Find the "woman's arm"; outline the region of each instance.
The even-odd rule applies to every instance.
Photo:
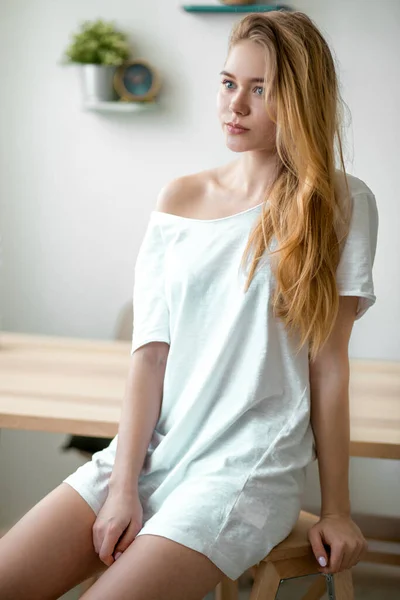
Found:
[[[349,367],[348,346],[355,316],[358,298],[349,296],[339,296],[340,305],[338,316],[332,333],[326,344],[314,362],[310,364],[311,419],[316,445],[321,491],[321,516],[332,514],[350,516],[349,469],[350,426],[349,411]]]
[[[152,342],[139,348],[133,353],[123,400],[118,432],[118,437],[115,461],[109,483],[109,489],[123,491],[131,491],[137,489],[137,483],[151,438],[161,410],[162,394],[166,363],[169,351],[169,345],[163,342]]]
[[[144,236],[135,265],[134,291],[133,295],[134,315],[132,347],[136,348],[133,353],[123,400],[118,432],[118,440],[115,461],[109,483],[110,489],[129,492],[137,488],[138,480],[152,435],[160,414],[165,371],[169,350],[169,313],[164,294],[164,265],[165,247],[161,231],[156,224],[153,228],[149,223]],[[172,181],[165,185],[159,193],[156,202],[155,211],[174,213],[177,202],[192,196],[186,182],[191,180],[189,175]],[[166,341],[153,341],[140,346],[143,340],[156,339],[154,335]]]

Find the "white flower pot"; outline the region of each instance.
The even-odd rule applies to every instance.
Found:
[[[109,66],[90,64],[80,65],[82,91],[83,93],[85,102],[108,101],[113,101],[118,99],[118,96],[114,88],[114,75],[116,70],[116,66]]]

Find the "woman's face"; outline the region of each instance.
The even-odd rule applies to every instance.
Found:
[[[249,40],[243,40],[232,47],[225,63],[223,71],[220,76],[220,83],[217,98],[217,107],[218,115],[228,148],[236,152],[242,152],[250,150],[266,150],[270,151],[275,149],[276,126],[269,117],[266,110],[264,91],[264,77],[266,69],[266,54],[262,46]],[[241,133],[236,133],[228,128],[228,122],[237,123],[248,130]]]

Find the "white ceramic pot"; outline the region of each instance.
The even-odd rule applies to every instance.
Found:
[[[85,64],[80,65],[82,90],[85,102],[108,101],[113,101],[118,99],[118,96],[114,88],[114,75],[116,70],[116,66],[108,66],[92,64]]]

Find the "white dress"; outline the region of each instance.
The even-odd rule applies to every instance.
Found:
[[[166,537],[204,554],[232,579],[237,579],[247,568],[256,564],[290,533],[299,515],[307,467],[316,457],[313,432],[310,421],[310,396],[307,346],[296,356],[282,324],[272,314],[271,297],[274,281],[268,256],[258,269],[248,291],[244,293],[245,274],[238,269],[249,232],[262,212],[260,205],[234,215],[218,219],[200,220],[152,211],[136,262],[133,297],[134,321],[132,351],[153,340],[170,343],[163,390],[162,408],[138,482],[139,493],[144,512],[143,527],[137,535],[154,534]],[[337,271],[339,294],[359,296],[357,319],[375,302],[372,269],[377,241],[378,215],[374,194],[361,180],[348,175],[354,206],[350,230]],[[97,514],[106,498],[108,482],[113,466],[117,440],[116,436],[110,444],[64,480],[78,491]]]

